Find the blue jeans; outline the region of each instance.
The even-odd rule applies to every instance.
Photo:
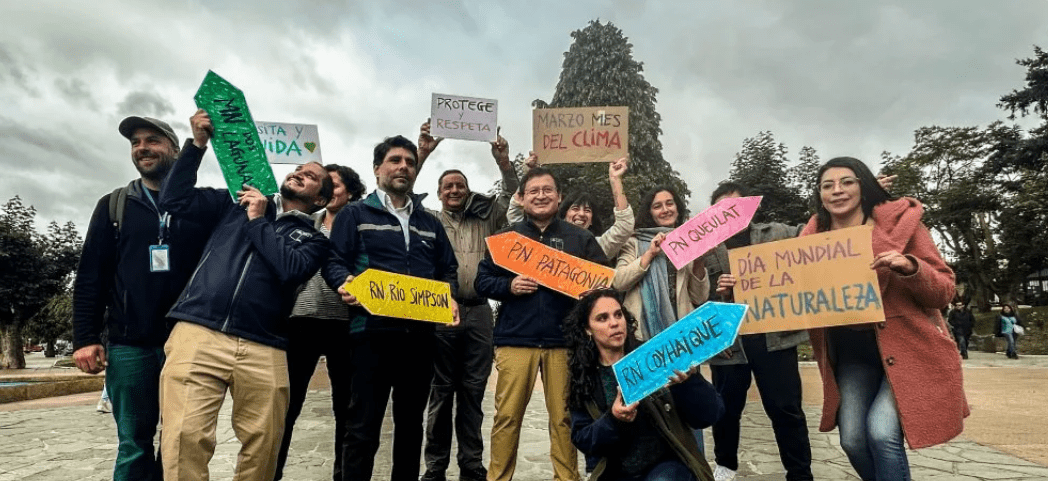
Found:
[[[1015,336],[1013,332],[1004,332],[1003,335],[1007,342],[1007,355],[1010,357],[1016,355],[1016,345]]]
[[[159,455],[155,455],[154,438],[159,418],[159,380],[165,357],[162,348],[153,348],[110,344],[107,353],[108,365],[105,372],[105,388],[111,400],[118,436],[118,451],[114,468],[114,480],[162,480],[162,471]]]
[[[841,399],[838,420],[841,446],[861,479],[865,481],[907,481],[911,479],[901,426],[893,395],[881,365],[864,362],[838,362],[835,373]]]
[[[959,350],[962,355],[966,356],[968,352],[968,344],[969,340],[967,336],[962,333],[955,332],[954,335],[955,341]]]

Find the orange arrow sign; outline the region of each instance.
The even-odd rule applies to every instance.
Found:
[[[533,278],[541,285],[578,299],[584,293],[590,290],[610,287],[614,274],[614,270],[602,265],[578,258],[535,241],[515,232],[506,232],[486,238],[487,245],[494,261],[497,265],[517,274]]]

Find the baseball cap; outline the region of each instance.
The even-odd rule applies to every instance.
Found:
[[[139,128],[147,128],[160,131],[172,141],[177,150],[179,147],[179,141],[177,136],[169,124],[160,120],[148,117],[129,116],[122,121],[118,127],[119,132],[126,138],[130,140],[134,132]]]

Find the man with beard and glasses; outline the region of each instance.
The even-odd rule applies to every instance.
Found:
[[[289,401],[289,378],[286,354],[289,327],[288,320],[299,287],[315,273],[331,251],[326,236],[316,231],[310,214],[324,207],[333,196],[333,181],[323,166],[315,162],[300,165],[284,179],[279,195],[266,196],[248,184],[238,191],[234,202],[226,189],[196,188],[197,170],[214,129],[206,112],[200,110],[190,119],[193,135],[164,183],[159,206],[175,215],[191,216],[213,227],[198,266],[168,316],[175,324],[164,348],[167,360],[161,374],[161,408],[164,432],[160,442],[166,480],[208,480],[208,464],[214,452],[219,409],[229,389],[233,402],[231,424],[241,446],[233,479],[273,480]]]
[[[131,142],[132,161],[141,176],[98,201],[89,225],[74,286],[74,361],[80,370],[93,374],[105,370],[106,383],[117,428],[118,449],[113,478],[117,480],[158,480],[162,478],[159,460],[154,454],[154,437],[159,417],[159,382],[164,356],[162,348],[169,334],[165,316],[185,285],[200,257],[209,228],[188,216],[174,215],[158,207],[162,180],[174,163],[179,139],[168,124],[153,118],[132,116],[122,120],[117,130]],[[108,344],[103,346],[102,333],[108,326]]]
[[[388,401],[392,392],[394,429],[390,480],[395,481],[418,481],[423,437],[423,418],[434,370],[435,340],[433,323],[370,315],[342,285],[368,268],[448,282],[451,292],[457,292],[458,265],[453,248],[440,221],[422,208],[421,198],[411,193],[417,174],[418,149],[411,141],[401,136],[387,138],[375,147],[372,161],[378,188],[363,200],[346,206],[335,219],[330,238],[336,257],[323,266],[323,276],[331,288],[339,291],[344,301],[351,306],[349,322],[350,342],[349,394],[343,443],[342,472],[344,480],[371,480],[376,454],[380,445],[381,428]],[[457,326],[459,315],[457,302],[451,298],[450,305]]]

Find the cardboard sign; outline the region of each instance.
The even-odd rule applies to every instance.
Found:
[[[439,137],[478,141],[495,141],[497,134],[497,100],[465,97],[443,94],[433,93],[432,98],[430,123],[431,135]]]
[[[614,276],[614,270],[602,265],[578,258],[535,241],[515,232],[506,232],[501,234],[487,237],[486,242],[495,264],[517,274],[534,278],[539,284],[577,299],[585,292],[594,289],[610,287]]]
[[[231,196],[236,202],[236,192],[241,189],[244,183],[259,189],[264,195],[275,194],[279,190],[272,169],[267,160],[257,129],[249,111],[244,95],[240,90],[210,70],[194,97],[196,105],[209,114],[214,130],[211,140],[211,146],[217,158]]]
[[[869,267],[873,261],[872,242],[872,226],[858,226],[792,239],[729,250],[730,267],[737,281],[733,291],[735,301],[751,307],[741,329],[742,334],[761,333],[884,321],[884,315],[877,273]]]
[[[697,215],[676,229],[667,234],[662,246],[663,251],[678,270],[739,232],[747,228],[761,201],[761,196],[752,197],[726,198]]]
[[[628,107],[583,107],[585,108],[533,109],[533,149],[542,163],[611,162],[627,155],[629,135],[628,123],[629,117]]]
[[[374,269],[367,269],[351,281],[344,284],[343,288],[355,296],[364,308],[372,315],[449,324],[453,322],[453,311],[450,305],[451,296],[450,285],[444,282],[400,274],[391,273]]]
[[[707,302],[684,317],[615,363],[613,367],[625,404],[629,405],[640,400],[668,384],[669,378],[675,374],[674,370],[685,371],[705,361],[731,346],[738,332],[748,306],[729,303]]]
[[[315,162],[323,164],[317,125],[269,122],[260,121],[255,124],[270,163],[301,164]]]

